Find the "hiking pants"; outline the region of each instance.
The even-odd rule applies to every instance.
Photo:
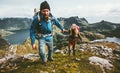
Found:
[[[47,62],[46,47],[47,44],[48,50],[48,57],[49,59],[52,58],[53,54],[53,40],[49,41],[47,41],[43,39],[39,39],[38,42],[39,40],[39,54],[43,62]]]

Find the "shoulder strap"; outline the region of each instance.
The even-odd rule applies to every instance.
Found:
[[[39,11],[37,17],[38,15],[38,20],[40,23],[41,18],[40,17]]]

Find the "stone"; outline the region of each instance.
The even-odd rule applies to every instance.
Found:
[[[101,58],[96,56],[89,57],[90,64],[99,65],[101,68],[102,69],[103,73],[105,73],[105,69],[111,70],[113,68],[113,65],[112,64],[110,64],[110,61],[106,59]],[[104,68],[106,68],[104,69]]]

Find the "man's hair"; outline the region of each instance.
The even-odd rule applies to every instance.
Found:
[[[50,11],[50,7],[47,1],[45,1],[41,3],[40,6],[40,11],[44,9],[49,9]]]

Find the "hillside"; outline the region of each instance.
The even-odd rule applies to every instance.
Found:
[[[85,30],[95,32],[101,32],[99,33],[106,32],[111,32],[111,31],[116,29],[119,28],[120,24],[114,23],[113,23],[106,21],[103,20],[103,21],[96,23],[91,24],[83,29]]]
[[[97,42],[85,43],[77,44],[76,47],[76,56],[68,56],[67,50],[68,50],[67,46],[61,47],[61,51],[60,49],[56,49],[54,52],[54,56],[53,56],[55,60],[52,62],[48,62],[46,67],[43,65],[41,60],[39,59],[38,50],[32,50],[31,46],[30,45],[30,41],[28,38],[25,43],[21,45],[12,45],[7,49],[9,49],[8,52],[5,57],[1,58],[0,59],[0,72],[3,73],[38,73],[99,73],[119,73],[120,71],[120,45],[115,43],[105,42]],[[37,40],[36,43],[37,45]]]
[[[99,33],[103,34],[107,36],[114,36],[120,38],[117,34],[113,34],[114,31],[115,33],[119,31],[120,25],[120,23],[113,23],[108,21],[102,20],[102,21],[90,24],[85,18],[80,18],[76,16],[73,17],[65,18],[61,18],[59,19],[63,24],[66,29],[70,29],[69,28],[71,25],[72,24],[74,23],[78,25],[79,27],[80,25],[81,31],[81,32],[86,31],[97,33]]]
[[[104,34],[108,34],[107,35],[112,37],[115,36],[119,38],[120,38],[120,34],[117,33],[120,32],[120,27],[116,28],[118,29],[113,30],[110,32],[104,32]]]
[[[5,40],[0,37],[0,55],[1,53],[0,57],[3,57],[5,55],[6,49],[7,48],[11,45]]]

